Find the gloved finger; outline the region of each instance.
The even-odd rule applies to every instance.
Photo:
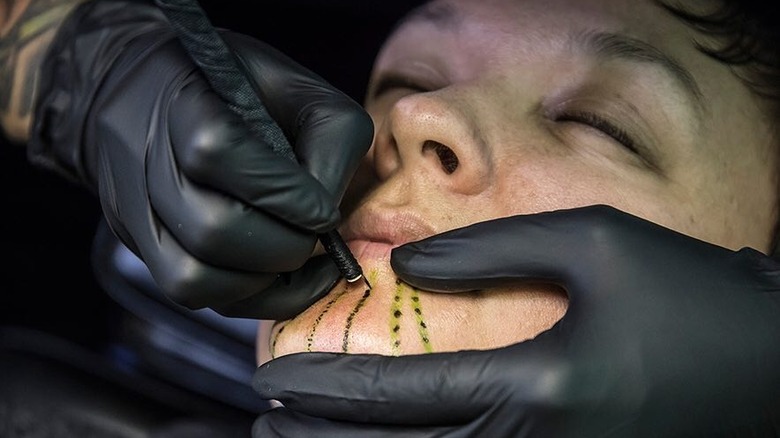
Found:
[[[125,175],[118,175],[114,172],[99,172],[99,199],[109,227],[131,251],[145,263],[155,281],[169,298],[179,304],[192,309],[202,308],[212,304],[224,304],[245,298],[275,281],[277,274],[263,274],[225,269],[206,264],[182,248],[164,224],[160,222],[150,203],[149,196],[144,188],[146,184],[140,170],[134,170]],[[109,170],[111,162],[133,162],[133,155],[124,148],[107,148],[113,155],[102,154],[98,157],[103,167]],[[116,183],[122,178],[127,178],[126,183]]]
[[[440,234],[395,248],[391,256],[391,265],[399,277],[413,286],[432,291],[447,292],[459,292],[515,284],[519,281],[537,281],[553,283],[568,289],[584,282],[592,282],[592,276],[611,271],[603,269],[626,255],[623,251],[624,246],[611,244],[620,231],[615,225],[626,220],[623,213],[609,206],[598,205],[529,215],[521,215],[486,221]]]
[[[140,230],[138,221],[128,221],[126,225],[135,226],[133,235],[111,215],[107,215],[107,220],[113,231],[148,267],[152,276],[168,298],[179,304],[192,309],[212,307],[232,316],[266,319],[275,319],[291,317],[307,307],[322,294],[327,293],[340,277],[338,270],[327,256],[314,257],[298,272],[279,275],[272,273],[265,274],[219,268],[202,262],[180,246],[178,242],[164,226],[150,219],[143,226],[145,230]],[[154,218],[153,214],[144,217]]]
[[[264,412],[253,424],[252,433],[253,438],[287,437],[350,438],[367,438],[378,437],[386,438],[393,437],[402,438],[443,437],[452,435],[447,434],[447,430],[452,428],[429,428],[409,427],[375,424],[364,424],[347,421],[337,421],[313,417],[281,407]]]
[[[307,308],[331,290],[341,277],[338,269],[330,257],[325,255],[310,258],[300,269],[292,272],[280,274],[275,281],[261,292],[253,295],[245,299],[221,306],[212,306],[214,310],[225,316],[264,319],[285,320],[293,317]]]
[[[551,381],[539,378],[555,369],[544,355],[527,354],[527,360],[514,362],[507,349],[487,351],[466,351],[397,357],[374,355],[351,355],[328,353],[298,353],[279,357],[258,367],[253,378],[253,387],[263,398],[279,400],[285,407],[313,416],[364,423],[428,426],[450,426],[455,418],[462,423],[472,422],[487,415],[497,400],[521,396],[531,400],[549,390]],[[529,345],[517,344],[512,349],[525,350]]]
[[[228,108],[203,80],[190,78],[170,106],[167,117],[162,120],[169,125],[171,141],[179,171],[196,183],[222,192],[284,221],[314,232],[331,230],[340,219],[336,199],[313,177],[297,163],[274,152],[270,145],[263,144],[253,136],[241,118]]]
[[[360,160],[368,150],[373,140],[374,129],[372,120],[366,111],[347,95],[333,87],[322,78],[266,44],[245,35],[231,33],[224,36],[226,41],[233,48],[237,58],[255,85],[255,89],[272,117],[291,140],[300,164],[310,172],[336,199],[340,199]]]
[[[301,164],[311,174],[338,200],[341,199],[362,158],[370,148],[373,138],[373,123],[369,115],[353,102],[343,99],[335,101],[331,98],[326,100],[318,107],[315,101],[300,114],[300,123],[295,142],[295,150]]]
[[[224,269],[206,264],[195,258],[181,247],[174,237],[163,227],[158,227],[154,230],[147,230],[143,233],[133,233],[138,237],[134,240],[139,252],[138,256],[145,262],[152,276],[168,298],[177,303],[191,309],[196,309],[233,302],[253,295],[276,280],[277,274],[264,274]]]
[[[314,234],[292,226],[262,211],[249,208],[236,198],[192,182],[187,176],[178,171],[172,149],[159,144],[148,152],[145,173],[149,196],[155,212],[183,247],[196,258],[213,266],[256,272],[284,272],[299,268],[311,254],[317,240]]]
[[[144,178],[145,169],[134,167],[133,164],[141,164],[132,149],[127,147],[105,147],[100,150],[108,152],[98,155],[100,167],[106,171],[98,172],[98,188],[101,207],[111,229],[131,251],[144,261],[155,281],[169,299],[188,308],[196,309],[215,304],[225,304],[251,296],[276,280],[276,274],[254,273],[246,271],[227,269],[211,265],[195,257],[182,247],[153,209],[148,191],[150,185]],[[127,163],[120,173],[113,169],[115,163]],[[101,141],[112,141],[110,137]]]

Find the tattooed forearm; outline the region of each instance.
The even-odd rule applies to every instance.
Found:
[[[28,140],[32,111],[32,106],[35,96],[38,68],[48,46],[55,34],[58,27],[73,7],[85,0],[0,0],[0,126],[8,139],[20,143]]]

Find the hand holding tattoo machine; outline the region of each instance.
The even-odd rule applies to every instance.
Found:
[[[240,68],[230,49],[211,24],[202,8],[195,0],[154,0],[166,15],[190,57],[201,70],[212,87],[228,104],[231,109],[243,118],[253,133],[267,144],[271,144],[274,152],[293,161],[297,161],[290,145],[282,131],[270,116],[243,72]],[[362,273],[362,269],[337,231],[333,230],[318,235],[319,240],[338,268],[344,278],[351,283],[363,279],[367,286],[372,287]]]

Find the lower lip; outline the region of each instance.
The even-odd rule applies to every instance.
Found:
[[[369,260],[389,260],[392,249],[398,245],[392,245],[386,242],[381,242],[366,240],[357,240],[349,240],[347,243],[354,256],[358,259]]]

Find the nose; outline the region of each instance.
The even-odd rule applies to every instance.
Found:
[[[474,194],[482,192],[490,183],[490,151],[485,140],[481,137],[476,115],[469,105],[453,97],[446,98],[432,93],[421,93],[407,96],[396,101],[378,129],[374,147],[374,167],[380,180],[385,180],[402,171],[405,177],[427,178],[452,191],[463,194]]]

